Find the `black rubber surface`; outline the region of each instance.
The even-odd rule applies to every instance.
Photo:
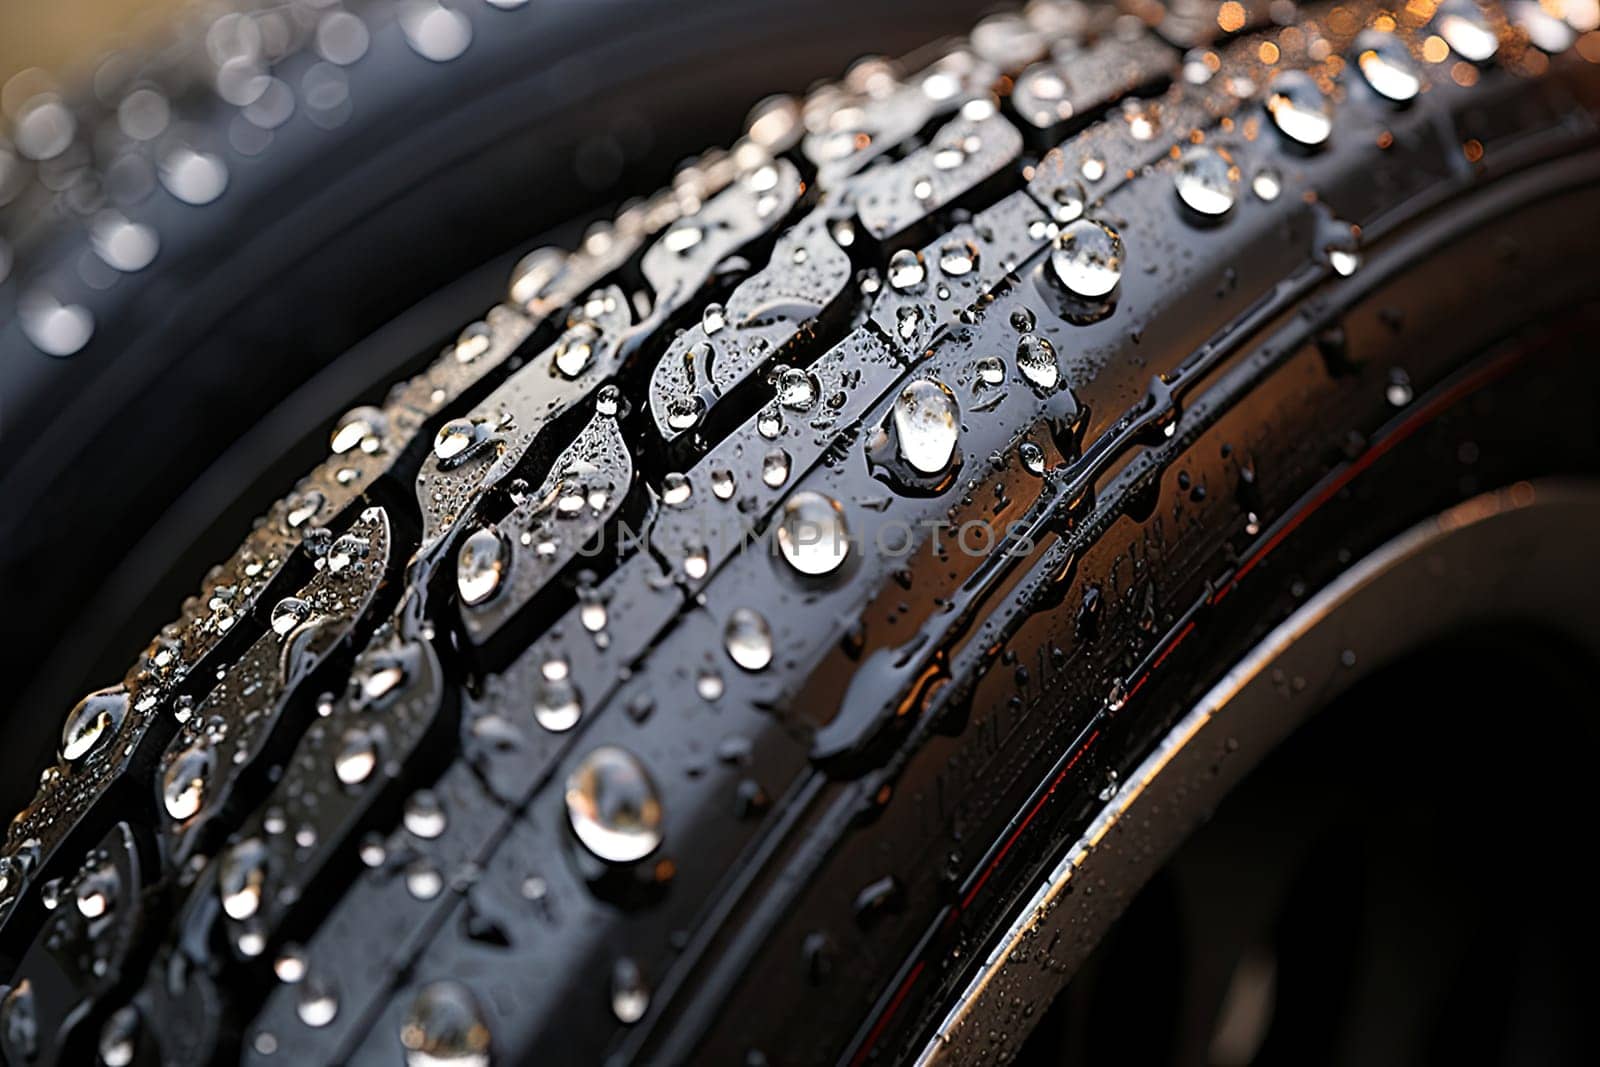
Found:
[[[549,257],[417,376],[339,421],[328,457],[257,524],[118,684],[71,712],[61,755],[6,843],[2,948],[13,969],[0,1032],[10,1059],[77,1062],[97,1047],[170,1062],[393,1062],[410,1053],[516,1061],[787,1062],[912,1058],[1042,861],[1180,705],[1140,693],[1165,663],[1196,684],[1221,668],[1294,580],[1271,560],[1320,501],[1500,375],[1485,346],[1587,299],[1599,215],[1595,64],[1548,24],[1459,4],[1394,20],[1363,5],[1302,10],[1278,27],[1263,4],[1128,12],[1064,4],[992,20],[928,69],[867,68],[809,98],[798,145],[770,123],[597,241]],[[1593,421],[1552,418],[1578,466],[1592,457]],[[1498,54],[1468,63],[1435,30],[1463,49],[1494,40]],[[990,1052],[1010,1052],[1030,1025],[1024,1017]],[[1424,499],[1416,493],[1380,518],[1397,524]]]

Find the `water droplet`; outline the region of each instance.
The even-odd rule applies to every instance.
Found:
[[[487,323],[480,320],[469,324],[458,336],[453,349],[453,353],[457,361],[463,364],[470,364],[490,349],[493,339],[493,332]]]
[[[525,307],[546,295],[551,285],[564,269],[567,261],[566,253],[557,248],[545,247],[530,252],[519,261],[513,270],[508,290],[511,301],[515,304]]]
[[[816,402],[820,389],[820,385],[814,375],[802,370],[785,365],[779,365],[773,369],[769,376],[769,383],[773,387],[775,399],[779,404],[792,410],[801,411],[809,410]]]
[[[270,628],[280,636],[287,635],[311,615],[311,605],[302,599],[295,597],[285,597],[274,606],[270,614]]]
[[[696,692],[705,701],[714,702],[722,696],[724,689],[724,684],[720,675],[713,671],[705,670],[700,673],[696,681]]]
[[[128,710],[129,702],[127,690],[119,685],[94,692],[85,697],[69,712],[63,727],[60,749],[61,756],[70,763],[85,757],[116,734]]]
[[[353,727],[345,731],[341,741],[341,747],[335,757],[334,768],[339,781],[347,786],[357,785],[365,781],[376,767],[378,756],[375,738],[367,728]]]
[[[402,876],[408,893],[416,900],[433,900],[443,891],[444,881],[438,870],[424,858],[418,858],[407,864]]]
[[[442,462],[447,462],[461,458],[471,449],[486,437],[487,432],[482,425],[465,418],[451,419],[439,428],[433,443],[433,455]]]
[[[554,733],[566,732],[576,725],[582,714],[581,697],[576,687],[566,675],[557,678],[543,677],[537,685],[534,702],[534,718],[543,728]]]
[[[1060,370],[1055,349],[1048,339],[1032,334],[1026,334],[1019,340],[1016,355],[1018,368],[1026,379],[1040,392],[1046,393],[1056,390],[1060,380]]]
[[[403,815],[403,824],[410,833],[422,839],[433,839],[443,833],[447,825],[446,813],[434,792],[423,788],[412,794],[406,800]]]
[[[1252,190],[1258,198],[1265,202],[1274,201],[1282,192],[1282,178],[1274,168],[1264,168],[1255,174],[1252,180]]]
[[[701,243],[705,233],[699,226],[689,222],[677,224],[662,237],[662,243],[667,250],[679,255],[684,255]]]
[[[1414,391],[1409,377],[1402,368],[1394,368],[1390,373],[1385,392],[1387,402],[1392,406],[1398,408],[1403,407],[1410,403],[1414,396]]]
[[[1214,52],[1200,48],[1195,48],[1186,53],[1183,60],[1182,71],[1184,80],[1193,85],[1203,85],[1210,82],[1221,62]]]
[[[785,503],[776,534],[778,544],[785,561],[798,573],[809,576],[828,575],[842,566],[850,550],[848,530],[842,507],[837,501],[814,491],[801,491],[791,496]]]
[[[601,333],[592,323],[580,322],[566,331],[559,340],[555,348],[554,360],[557,370],[569,379],[579,377],[590,364]]]
[[[688,395],[673,398],[668,404],[667,421],[670,428],[680,431],[691,429],[700,419],[704,410],[704,403],[698,395]]]
[[[465,986],[455,981],[444,980],[431,982],[423,987],[413,1000],[401,1025],[400,1040],[406,1051],[406,1067],[488,1067],[490,1060],[490,1033],[477,1001]]]
[[[120,889],[120,877],[116,867],[108,860],[103,860],[81,873],[75,889],[75,902],[79,914],[86,919],[95,920],[104,917],[115,907]]]
[[[290,944],[285,946],[273,965],[275,974],[280,981],[286,984],[296,984],[304,978],[307,970],[307,961],[303,950],[298,945]]]
[[[968,274],[976,267],[978,260],[978,251],[970,242],[958,240],[947,241],[940,249],[939,267],[947,277],[959,277]]]
[[[1236,198],[1235,184],[1237,173],[1233,165],[1214,149],[1204,146],[1192,146],[1181,153],[1174,176],[1175,190],[1180,200],[1190,209],[1200,215],[1215,218],[1226,214],[1234,205]]]
[[[765,439],[770,440],[776,439],[781,433],[784,427],[783,417],[774,405],[768,405],[758,413],[757,424],[758,433]]]
[[[1085,209],[1086,195],[1081,184],[1075,181],[1068,181],[1052,190],[1051,216],[1059,224],[1065,224],[1081,218]]]
[[[139,271],[149,265],[158,254],[160,243],[156,231],[149,226],[133,222],[116,212],[107,210],[96,215],[91,227],[91,239],[96,252],[102,260],[115,269],[127,273]]]
[[[906,291],[921,285],[927,276],[919,254],[909,249],[903,249],[893,254],[889,262],[888,277],[891,287],[898,291]]]
[[[1314,147],[1324,144],[1331,136],[1333,125],[1331,104],[1313,78],[1303,71],[1289,70],[1275,74],[1268,86],[1265,105],[1275,125],[1284,136],[1303,146]]]
[[[369,549],[367,541],[356,533],[346,533],[335,540],[327,555],[327,567],[330,573],[341,573],[350,567],[352,563],[367,556]]]
[[[998,385],[1004,381],[1006,370],[1004,362],[998,357],[988,356],[978,360],[975,367],[979,383],[988,386]]]
[[[909,342],[916,336],[922,320],[922,312],[920,307],[912,305],[899,308],[897,312],[897,332],[902,340]]]
[[[893,409],[893,421],[899,456],[917,472],[927,475],[938,474],[948,468],[955,451],[960,431],[959,414],[954,395],[943,383],[924,378],[911,381],[897,397]]]
[[[663,814],[656,787],[643,765],[631,753],[614,746],[601,746],[587,753],[566,779],[565,801],[569,822],[580,841],[596,856],[610,863],[631,863],[646,857],[661,843]]]
[[[1321,228],[1323,239],[1322,251],[1332,269],[1341,277],[1349,277],[1359,268],[1361,261],[1358,242],[1359,230],[1351,224],[1336,220],[1328,220]]]
[[[64,304],[52,295],[39,290],[31,290],[18,297],[17,314],[19,324],[31,343],[45,354],[60,358],[71,356],[83,349],[94,335],[94,318],[87,308],[76,304]]]
[[[650,993],[638,965],[630,958],[621,958],[613,965],[611,989],[611,1001],[614,1014],[623,1025],[631,1025],[639,1021],[649,1008]]]
[[[338,1001],[331,985],[314,976],[304,980],[300,987],[300,993],[297,1004],[297,1013],[301,1021],[306,1025],[313,1028],[321,1028],[333,1022],[338,1012]]]
[[[1547,54],[1554,55],[1564,52],[1576,42],[1577,34],[1569,22],[1575,13],[1566,10],[1567,5],[1558,0],[1514,0],[1508,7],[1511,22],[1526,34],[1531,44]]]
[[[692,494],[692,484],[686,475],[678,472],[670,472],[663,478],[662,489],[662,502],[669,506],[678,507],[686,505],[690,501]]]
[[[408,0],[400,8],[399,22],[407,44],[419,55],[431,61],[443,63],[455,59],[465,52],[472,40],[472,23],[465,13],[448,8],[431,0]]]
[[[501,587],[509,554],[505,541],[496,529],[485,527],[476,530],[463,541],[457,557],[457,587],[462,603],[471,606],[481,604],[493,597]]]
[[[228,185],[228,169],[220,157],[180,145],[164,155],[160,167],[160,178],[163,186],[176,198],[193,206],[201,206],[212,202],[222,195]]]
[[[1099,158],[1091,156],[1083,160],[1079,169],[1080,173],[1085,180],[1092,182],[1097,182],[1105,176],[1106,170],[1105,162]]]
[[[762,466],[762,480],[768,487],[775,488],[780,487],[788,479],[790,471],[790,458],[787,452],[779,447],[771,450],[763,457]]]
[[[1110,294],[1120,281],[1123,247],[1119,235],[1104,224],[1088,219],[1080,219],[1063,229],[1056,239],[1051,261],[1055,275],[1069,292],[1086,299],[1100,299]]]
[[[1046,460],[1043,450],[1036,444],[1030,441],[1023,441],[1019,447],[1019,454],[1026,469],[1036,475],[1043,475],[1045,468]]]
[[[736,482],[732,471],[725,467],[716,467],[711,472],[711,485],[713,493],[719,500],[728,500],[733,496],[736,490]]]
[[[346,414],[330,436],[330,450],[337,455],[343,455],[359,447],[366,452],[374,452],[381,444],[382,435],[386,427],[387,420],[382,411],[374,407],[365,406],[353,409]]]
[[[101,1062],[107,1067],[127,1067],[134,1059],[140,1027],[140,1017],[137,1009],[131,1005],[125,1005],[108,1017],[101,1029],[97,1046]]]
[[[726,325],[725,311],[722,304],[713,302],[707,305],[702,314],[701,322],[702,330],[707,337],[712,336],[724,329]]]
[[[1444,0],[1437,9],[1433,21],[1433,28],[1455,52],[1471,63],[1485,63],[1498,51],[1499,42],[1494,30],[1474,0]]]
[[[218,867],[218,890],[224,912],[232,919],[242,921],[254,916],[259,908],[267,875],[267,849],[263,842],[255,838],[249,838],[234,845],[223,854]]]
[[[196,742],[182,750],[169,764],[164,774],[162,794],[164,806],[170,818],[180,822],[191,818],[198,813],[205,801],[208,782],[214,767],[215,757],[211,746],[202,742]]]
[[[1421,92],[1422,81],[1420,73],[1404,43],[1390,33],[1367,29],[1357,37],[1354,48],[1357,54],[1357,64],[1367,84],[1380,95],[1394,102],[1404,103],[1413,99]]]
[[[725,647],[728,654],[738,666],[749,671],[761,671],[769,665],[773,657],[773,640],[771,630],[765,618],[758,611],[741,606],[730,614],[724,632]]]

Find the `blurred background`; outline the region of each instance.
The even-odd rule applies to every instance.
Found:
[[[144,39],[162,26],[182,0],[54,0],[50,3],[9,3],[0,8],[0,86],[28,68],[39,68],[57,74],[69,74],[70,68],[119,43]]]

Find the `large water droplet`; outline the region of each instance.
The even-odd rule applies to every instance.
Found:
[[[17,299],[17,321],[30,342],[47,355],[64,358],[76,354],[89,342],[94,332],[94,317],[88,309],[78,304],[64,304],[52,295],[39,290],[30,290]]]
[[[565,332],[555,346],[554,362],[559,372],[569,378],[576,378],[586,370],[590,363],[600,336],[599,330],[592,323],[580,322]]]
[[[410,833],[422,839],[434,839],[443,833],[447,825],[447,816],[436,794],[431,790],[423,789],[411,794],[406,801],[403,814],[403,824]]]
[[[1404,43],[1390,33],[1368,29],[1357,37],[1354,48],[1357,55],[1357,64],[1368,85],[1381,96],[1398,103],[1409,102],[1419,94],[1422,84],[1421,74]]]
[[[501,586],[507,562],[508,551],[504,540],[497,530],[485,527],[476,530],[463,541],[457,560],[457,588],[462,602],[470,606],[481,604],[494,596]]]
[[[1295,143],[1308,147],[1316,147],[1325,143],[1331,136],[1333,125],[1331,104],[1313,78],[1303,71],[1291,70],[1278,73],[1269,83],[1265,105],[1275,125],[1281,133]]]
[[[263,842],[254,837],[235,844],[223,854],[218,867],[218,890],[224,912],[232,919],[242,921],[254,916],[259,908],[267,875],[267,849]]]
[[[530,252],[519,261],[513,270],[509,286],[509,295],[513,303],[525,307],[545,295],[551,284],[563,271],[567,258],[566,253],[556,248],[546,247]]]
[[[205,802],[208,783],[215,764],[215,756],[210,744],[196,742],[182,750],[168,766],[164,775],[162,793],[164,806],[170,818],[183,822],[197,814]]]
[[[632,863],[652,852],[661,842],[663,813],[656,787],[643,765],[631,753],[614,746],[601,746],[589,752],[574,768],[566,780],[565,801],[569,822],[580,841],[596,856],[610,863]]]
[[[472,448],[486,437],[488,431],[481,425],[467,418],[451,419],[439,428],[434,440],[433,451],[436,458],[442,462],[447,462],[463,457]]]
[[[697,395],[692,394],[672,398],[667,405],[667,421],[670,428],[680,431],[691,429],[700,419],[704,411],[704,401]]]
[[[738,666],[750,671],[761,671],[769,665],[773,657],[773,640],[771,630],[765,618],[752,608],[739,607],[730,614],[724,632],[725,647],[729,655]]]
[[[311,605],[303,599],[296,597],[285,597],[275,604],[270,614],[269,625],[273,632],[280,636],[287,635],[311,615]]]
[[[776,535],[781,553],[788,564],[798,573],[809,576],[819,576],[831,573],[843,565],[850,551],[849,534],[842,507],[837,501],[814,491],[801,491],[793,495],[785,502]]]
[[[63,727],[60,749],[61,756],[69,762],[74,762],[86,756],[115,735],[128,711],[129,701],[127,690],[119,685],[94,692],[82,699],[68,714]]]
[[[300,992],[296,1008],[300,1020],[306,1025],[313,1028],[321,1028],[333,1022],[338,1012],[338,999],[330,984],[312,975],[300,985]]]
[[[1571,12],[1565,11],[1566,5],[1557,0],[1515,0],[1507,6],[1512,24],[1524,32],[1535,47],[1548,54],[1555,55],[1566,51],[1576,42],[1577,34],[1567,20],[1571,18]]]
[[[133,222],[116,212],[107,210],[96,216],[91,227],[91,239],[96,252],[108,265],[122,272],[136,272],[149,265],[158,254],[160,242],[156,231],[149,226]]]
[[[1444,0],[1437,9],[1433,21],[1433,28],[1456,53],[1473,63],[1485,63],[1498,51],[1499,42],[1495,32],[1483,12],[1473,0]]]
[[[382,445],[382,436],[387,420],[383,412],[375,407],[364,406],[353,409],[344,416],[330,437],[330,450],[337,455],[347,454],[359,446],[362,450],[371,453]]]
[[[779,404],[792,410],[804,411],[809,409],[815,404],[820,386],[815,376],[805,371],[781,364],[773,369],[768,379],[774,391],[775,398]]]
[[[472,42],[472,23],[465,13],[448,8],[431,0],[409,0],[401,6],[399,20],[406,43],[419,55],[434,62],[448,62],[463,54]]]
[[[893,254],[889,262],[888,279],[891,287],[898,291],[905,291],[921,285],[926,277],[926,272],[919,254],[909,249],[903,249]]]
[[[959,413],[954,395],[943,383],[924,378],[911,381],[901,392],[894,403],[893,418],[899,455],[913,470],[926,475],[938,474],[948,468],[955,451],[960,432]]]
[[[949,277],[959,277],[968,274],[976,267],[978,260],[978,251],[970,241],[952,240],[945,243],[940,250],[939,266],[942,272]]]
[[[774,448],[763,457],[762,466],[762,480],[768,487],[775,488],[782,486],[789,476],[790,470],[790,456],[786,451],[780,448]]]
[[[490,1034],[479,1005],[469,990],[458,982],[446,980],[432,982],[422,988],[413,1000],[401,1025],[400,1040],[406,1051],[407,1067],[488,1067],[490,1060]]]
[[[1207,146],[1193,146],[1182,152],[1174,176],[1175,190],[1181,202],[1192,211],[1209,218],[1221,217],[1233,207],[1236,200],[1237,169],[1217,151]]]
[[[544,677],[538,682],[534,702],[534,715],[537,722],[548,731],[559,733],[574,727],[583,713],[580,694],[569,678],[564,675],[556,678]]]
[[[1079,219],[1063,229],[1056,239],[1050,261],[1056,277],[1069,292],[1086,299],[1100,299],[1110,294],[1120,281],[1123,252],[1122,242],[1116,232],[1103,224],[1089,219]]]
[[[220,157],[180,145],[165,154],[160,165],[160,176],[162,184],[173,196],[190,205],[199,206],[210,203],[222,195],[228,183],[228,169]]]
[[[1056,390],[1060,380],[1060,369],[1055,348],[1048,339],[1029,333],[1019,339],[1016,356],[1018,367],[1025,379],[1039,391],[1046,393]]]

